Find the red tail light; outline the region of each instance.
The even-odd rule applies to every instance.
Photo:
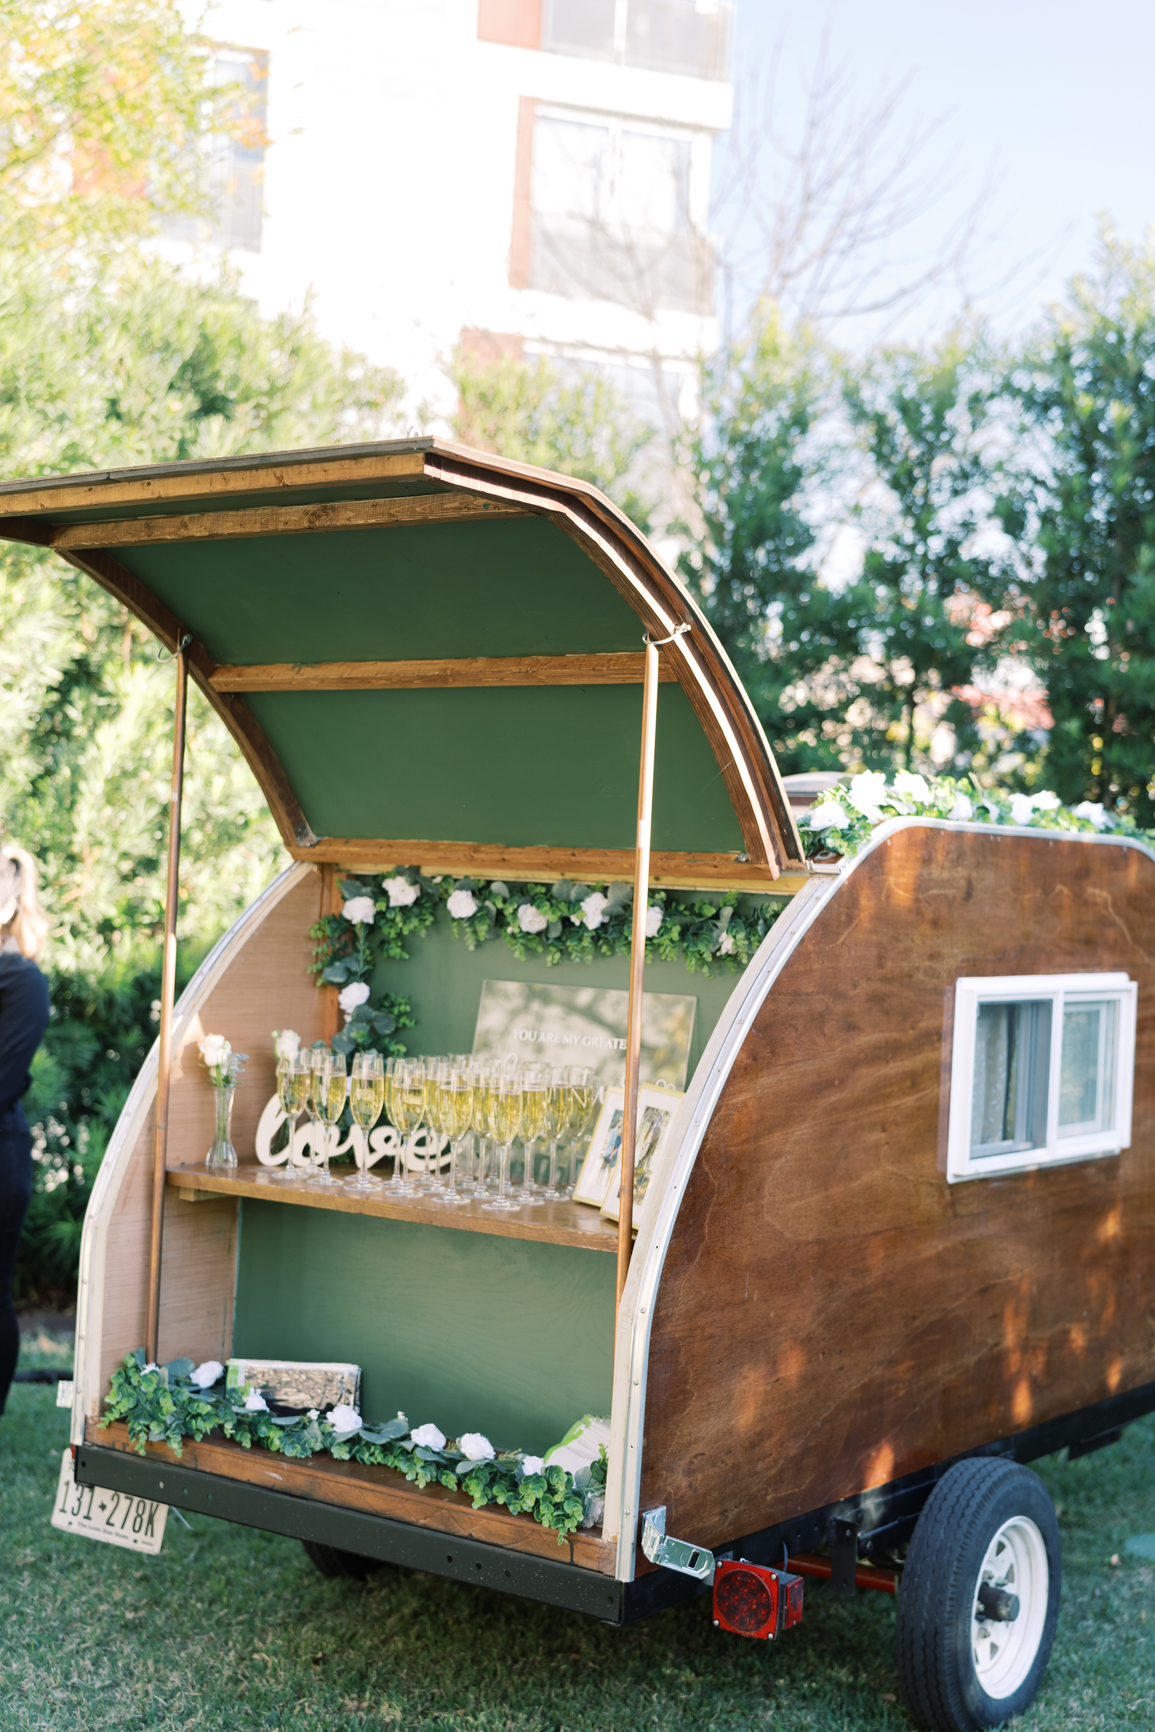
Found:
[[[718,1562],[715,1574],[713,1604],[715,1625],[727,1631],[758,1639],[772,1639],[780,1631],[791,1628],[801,1620],[803,1600],[803,1583],[801,1577],[743,1561]]]

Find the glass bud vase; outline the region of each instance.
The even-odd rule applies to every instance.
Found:
[[[215,1123],[214,1140],[205,1162],[207,1168],[216,1171],[229,1171],[237,1168],[237,1154],[231,1142],[231,1116],[236,1083],[214,1084]]]

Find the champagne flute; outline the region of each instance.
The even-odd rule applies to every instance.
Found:
[[[550,1140],[548,1182],[542,1195],[545,1200],[566,1200],[566,1190],[558,1187],[558,1144],[567,1127],[570,1104],[565,1085],[565,1071],[561,1067],[551,1070],[547,1094],[545,1134]]]
[[[501,1148],[497,1197],[482,1205],[486,1210],[507,1211],[521,1207],[521,1199],[509,1195],[509,1168],[512,1142],[520,1134],[524,1110],[523,1079],[517,1071],[501,1070],[494,1073],[488,1092],[488,1119],[490,1132]]]
[[[309,1103],[311,1068],[308,1051],[300,1051],[279,1063],[277,1074],[277,1085],[280,1104],[286,1120],[289,1137],[287,1156],[284,1168],[270,1175],[276,1182],[294,1184],[301,1181],[295,1169],[293,1149],[297,1120]]]
[[[399,1063],[395,1072],[392,1098],[395,1124],[405,1143],[399,1159],[408,1172],[411,1142],[425,1114],[427,1083],[424,1061],[407,1059]],[[404,1192],[410,1196],[420,1195],[420,1187],[403,1179]]]
[[[486,1143],[489,1136],[489,1094],[491,1071],[487,1064],[480,1062],[474,1068],[474,1085],[471,1112],[471,1127],[477,1143],[477,1160],[475,1184],[476,1193],[480,1196],[486,1192]]]
[[[381,1112],[384,1101],[384,1067],[381,1055],[375,1051],[364,1051],[354,1055],[350,1085],[350,1111],[360,1134],[361,1154],[356,1177],[345,1182],[351,1191],[363,1194],[382,1188],[382,1180],[369,1175],[369,1133]]]
[[[398,1135],[399,1141],[394,1154],[393,1174],[383,1187],[388,1198],[395,1200],[405,1200],[416,1194],[413,1188],[406,1180],[406,1165],[404,1152],[405,1134],[401,1124],[396,1103],[397,1082],[406,1059],[391,1056],[386,1062],[384,1081],[384,1108],[386,1116]]]
[[[451,1154],[450,1180],[446,1200],[450,1205],[469,1202],[469,1193],[458,1186],[461,1143],[470,1126],[472,1109],[472,1085],[469,1070],[466,1066],[456,1064],[447,1067],[447,1075],[442,1084],[443,1122],[446,1133],[450,1138]]]
[[[448,1135],[445,1119],[445,1107],[444,1096],[449,1065],[445,1058],[426,1059],[427,1080],[425,1118],[433,1137],[432,1143],[427,1142],[423,1180],[425,1190],[440,1199],[447,1189],[440,1172],[441,1150],[441,1138]]]
[[[593,1072],[587,1067],[571,1066],[565,1068],[565,1089],[567,1105],[567,1129],[570,1146],[570,1167],[568,1178],[567,1196],[572,1196],[593,1122],[600,1092],[595,1088]]]
[[[345,1055],[326,1050],[318,1053],[319,1064],[315,1062],[313,1071],[315,1105],[325,1130],[321,1168],[310,1182],[319,1186],[336,1186],[341,1182],[329,1172],[329,1163],[332,1146],[336,1140],[335,1131],[345,1107],[348,1084]]]
[[[546,1127],[550,1073],[547,1066],[532,1063],[523,1070],[523,1114],[520,1134],[524,1150],[524,1171],[521,1189],[517,1194],[519,1202],[524,1206],[536,1205],[544,1202],[544,1198],[538,1194],[534,1182],[534,1150]]]
[[[329,1049],[321,1043],[308,1050],[306,1056],[310,1070],[308,1098],[309,1136],[309,1159],[305,1182],[312,1183],[320,1166],[322,1141],[321,1088],[321,1079],[324,1061],[330,1056]]]

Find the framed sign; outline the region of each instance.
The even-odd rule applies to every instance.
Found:
[[[624,1113],[624,1089],[616,1086],[606,1093],[573,1194],[573,1200],[599,1208],[612,1219],[618,1219],[620,1187],[618,1181]],[[681,1092],[642,1084],[638,1097],[638,1126],[635,1153],[635,1219],[646,1190],[656,1157],[668,1135],[684,1096]]]
[[[628,992],[621,990],[503,981],[484,981],[472,1051],[480,1057],[590,1067],[598,1084],[608,1089],[624,1084]],[[697,999],[692,996],[644,993],[640,1077],[642,1084],[663,1084],[677,1091],[685,1088]]]

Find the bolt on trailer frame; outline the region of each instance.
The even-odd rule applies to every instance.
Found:
[[[137,1080],[93,1192],[82,1253],[73,1437],[80,1478],[621,1620],[703,1591],[716,1564],[742,1558],[771,1567],[825,1545],[832,1558],[808,1566],[852,1590],[869,1557],[908,1536],[927,1497],[955,1460],[1097,1446],[1155,1403],[1155,1355],[1149,1342],[1155,1085],[1149,851],[1110,839],[902,819],[882,828],[854,861],[823,872],[806,865],[786,791],[747,696],[697,607],[632,526],[592,488],[436,441],[420,440],[3,485],[0,535],[52,548],[144,619],[222,717],[259,780],[294,864],[241,917],[172,1006],[175,870],[171,874],[161,1039]],[[637,879],[636,917],[648,886],[782,898],[787,906],[739,978],[688,976],[680,963],[646,964],[646,987],[697,994],[692,1076],[671,1140],[650,1180],[636,1238],[571,1204],[519,1221],[268,1187],[250,1165],[224,1180],[203,1171],[210,1101],[195,1062],[197,1038],[219,1027],[254,1057],[236,1112],[242,1148],[274,1081],[270,1027],[291,1022],[308,1041],[336,1030],[335,992],[309,983],[310,925],[334,904],[338,874],[403,866],[514,881]],[[580,1411],[610,1412],[605,1523],[566,1542],[519,1517],[349,1463],[291,1462],[211,1441],[140,1458],[96,1423],[112,1369],[143,1342],[159,1355],[359,1358],[369,1407],[421,1409],[532,1449],[548,1446]],[[954,1182],[950,1148],[957,983],[996,976],[1120,976],[1137,994],[1132,1103],[1115,1147]],[[466,1048],[487,960],[433,930],[383,983],[414,993],[421,1046]],[[636,919],[632,957],[561,966],[554,978],[632,991],[630,1074],[635,1083],[642,952]],[[526,1324],[519,1365],[460,1323],[463,1294],[492,1320],[512,1304]],[[428,1298],[427,1352],[377,1324],[415,1283]],[[501,972],[530,981],[541,966],[502,959]]]

